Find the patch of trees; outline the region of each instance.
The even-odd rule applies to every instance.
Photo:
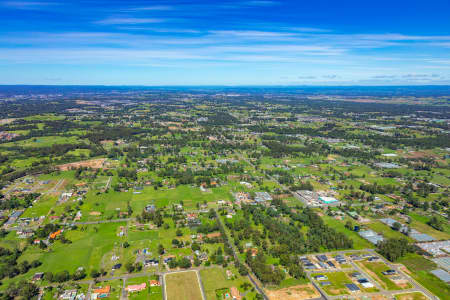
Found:
[[[38,296],[40,291],[39,287],[33,283],[23,280],[17,283],[14,283],[14,282],[9,285],[6,290],[1,293],[1,299],[5,300],[24,299],[37,299]]]
[[[393,262],[397,260],[405,255],[410,252],[414,252],[412,247],[405,238],[395,239],[397,238],[389,238],[377,244],[377,252],[378,252],[389,260]]]
[[[0,247],[0,279],[7,277],[12,278],[18,275],[27,273],[30,269],[38,267],[41,265],[41,262],[35,260],[30,263],[25,260],[19,263],[17,262],[23,252],[18,249],[11,250],[4,248]]]
[[[203,124],[208,125],[231,125],[238,124],[239,122],[240,121],[230,114],[226,112],[215,112],[211,115],[208,115],[208,120]]]
[[[444,231],[444,229],[443,222],[442,222],[435,216],[433,216],[427,223],[427,224],[435,229],[440,231]]]
[[[368,192],[372,194],[390,194],[396,191],[396,187],[393,185],[378,185],[376,182],[372,184],[362,184],[360,187],[361,190],[364,191]]]
[[[266,284],[270,284],[279,285],[281,281],[285,279],[286,275],[279,267],[275,266],[271,266],[266,264],[266,258],[264,254],[260,252],[253,258],[251,254],[251,251],[247,251],[246,258],[246,262],[250,267],[256,276],[262,283]]]
[[[146,222],[153,222],[157,227],[161,227],[164,223],[163,217],[160,210],[156,210],[153,212],[146,212],[144,209],[140,216],[139,214],[137,217],[137,221],[141,223]]]

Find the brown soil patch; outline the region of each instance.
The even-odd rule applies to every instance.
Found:
[[[90,212],[89,215],[94,216],[100,216],[101,214],[101,212],[93,211],[94,212]]]
[[[403,300],[414,300],[418,299],[423,300],[428,300],[429,298],[422,293],[420,292],[415,292],[411,293],[399,294],[395,295],[396,299]]]
[[[75,169],[81,167],[86,167],[94,169],[98,169],[103,168],[104,164],[106,160],[105,158],[99,158],[101,159],[96,159],[71,163],[60,165],[56,167],[60,169],[60,170],[65,171],[72,169]]]
[[[435,155],[422,151],[413,151],[415,152],[410,152],[405,155],[404,157],[406,158],[415,159],[429,157],[436,157]]]
[[[406,281],[394,281],[394,283],[398,286],[403,289],[407,289],[411,287],[411,286],[408,281],[404,280]]]
[[[11,123],[17,119],[15,118],[9,118],[7,119],[0,119],[0,125],[3,125]]]
[[[281,289],[279,290],[266,290],[266,293],[270,300],[289,300],[308,299],[319,298],[320,296],[319,292],[314,288],[312,284],[305,285],[299,285]]]

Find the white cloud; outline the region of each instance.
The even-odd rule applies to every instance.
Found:
[[[6,1],[1,5],[11,8],[25,10],[35,10],[59,4],[52,2],[47,2],[27,1]]]
[[[174,8],[173,6],[165,5],[154,5],[152,6],[136,7],[128,9],[126,10],[131,11],[162,11],[173,10]]]
[[[166,21],[164,19],[154,18],[142,18],[122,17],[110,17],[112,18],[108,18],[95,22],[96,24],[107,25],[113,25],[134,24],[143,24],[158,23]]]

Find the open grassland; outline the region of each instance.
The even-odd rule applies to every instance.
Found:
[[[93,268],[98,270],[101,266],[100,263],[103,256],[114,248],[115,244],[120,244],[121,240],[117,235],[118,227],[126,224],[124,223],[111,223],[107,224],[100,224],[86,227],[86,231],[81,229],[69,231],[65,233],[66,238],[73,242],[70,244],[63,244],[58,241],[44,252],[36,246],[28,247],[24,254],[20,259],[31,261],[38,258],[43,264],[38,268],[30,271],[29,278],[35,272],[51,270],[55,273],[66,270],[72,274],[78,267],[84,267],[88,275]]]
[[[74,144],[82,142],[88,143],[88,141],[83,139],[79,139],[78,137],[74,136],[65,137],[61,136],[42,136],[44,137],[39,137],[18,141],[0,144],[1,147],[11,147],[15,146],[30,147],[49,147],[53,145],[60,144]]]
[[[353,249],[359,250],[364,249],[370,248],[374,248],[374,245],[370,243],[358,235],[357,233],[346,228],[344,223],[331,217],[327,216],[323,216],[324,223],[331,227],[335,229],[336,231],[341,232],[345,234],[353,240]]]
[[[196,204],[205,202],[215,202],[219,200],[223,200],[230,201],[232,196],[230,192],[229,186],[225,186],[211,189],[211,192],[201,192],[198,187],[193,187],[185,185],[170,189],[160,189],[156,190],[152,187],[145,187],[142,191],[138,191],[138,193],[132,194],[132,204],[133,210],[138,212],[151,202],[155,204],[157,207],[170,206],[173,204],[179,204],[181,200],[185,208],[188,209],[196,209]]]
[[[168,300],[204,300],[202,297],[198,280],[196,272],[192,271],[184,272],[166,274],[165,278],[167,297]]]
[[[398,261],[406,266],[408,275],[413,278],[434,294],[442,299],[446,299],[450,293],[450,286],[429,272],[429,271],[437,268],[437,265],[433,262],[419,255],[415,254],[409,254]]]
[[[412,218],[413,222],[416,221],[421,223],[426,224],[430,221],[431,218],[430,217],[419,214],[412,212],[411,211],[408,215]],[[450,236],[450,226],[449,222],[442,217],[437,215],[435,216],[441,221],[444,228],[444,230],[443,232],[447,234],[446,236],[447,238],[449,234]]]
[[[384,224],[379,221],[375,221],[375,222],[370,223],[369,222],[368,227],[378,233],[382,234],[384,237],[389,238],[405,238],[409,240],[411,242],[413,242],[413,240],[400,232],[392,229],[388,226]]]
[[[387,276],[383,275],[382,272],[383,272],[390,269],[385,263],[381,262],[373,262],[363,261],[361,262],[357,262],[359,266],[366,270],[369,275],[374,279],[384,288],[388,290],[401,290],[402,288],[394,282]],[[410,287],[409,283],[407,287]]]
[[[398,300],[428,300],[429,298],[422,293],[420,292],[412,292],[414,293],[409,293],[399,294],[395,295],[395,299]]]

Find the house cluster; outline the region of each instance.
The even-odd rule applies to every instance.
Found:
[[[272,200],[272,196],[269,193],[265,192],[255,192],[255,196],[253,199],[250,193],[242,192],[237,192],[234,194],[235,204],[240,205],[244,204],[248,205],[265,204]]]
[[[446,283],[450,283],[450,240],[445,240],[443,241],[438,241],[422,243],[417,243],[416,246],[422,250],[426,255],[434,257],[432,260],[439,267],[430,272]]]
[[[8,132],[4,131],[0,131],[0,140],[4,141],[5,140],[9,141],[19,136],[19,134],[15,133]]]
[[[151,258],[153,259],[148,259],[144,260],[144,267],[158,267],[159,263],[159,260],[155,259]]]
[[[372,283],[365,277],[359,272],[355,272],[351,274],[350,273],[350,277],[362,286],[362,287],[367,288],[373,288],[374,286],[374,284]]]
[[[85,294],[81,292],[82,293],[78,293],[77,290],[73,289],[74,290],[65,290],[59,297],[59,299],[66,300],[85,300],[86,298]]]
[[[111,291],[111,287],[109,285],[107,286],[96,288],[92,291],[91,296],[91,300],[94,300],[101,299],[109,297],[110,291]]]
[[[23,210],[17,210],[19,211],[14,211],[9,217],[7,221],[4,223],[4,227],[8,227],[15,223],[18,219],[23,213]]]
[[[222,298],[225,300],[241,300],[242,298],[242,297],[239,291],[236,287],[233,286],[222,295]]]

